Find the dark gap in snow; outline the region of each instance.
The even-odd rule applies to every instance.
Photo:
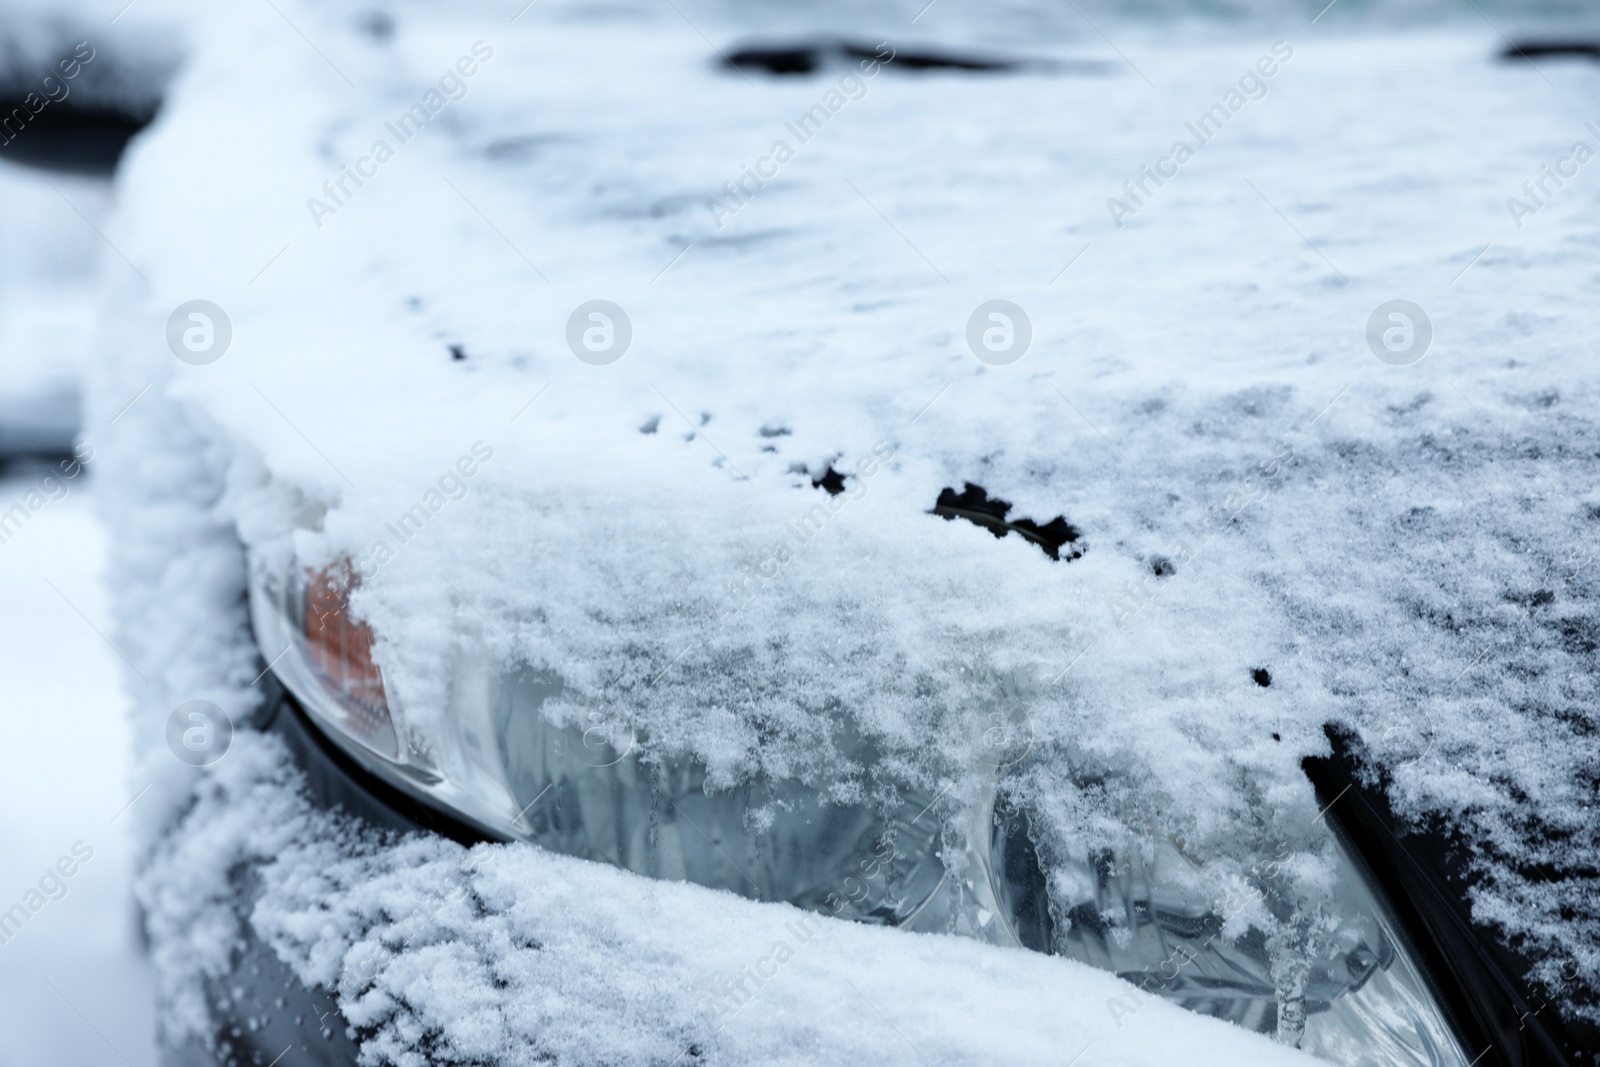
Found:
[[[790,435],[792,432],[788,427],[780,425],[768,424],[760,427],[759,432],[760,436],[764,438],[773,438]]]
[[[1565,56],[1600,60],[1600,43],[1574,40],[1564,41],[1546,40],[1544,41],[1528,41],[1510,44],[1499,54],[1499,58],[1510,61],[1522,60],[1537,56]]]
[[[357,23],[360,30],[377,42],[387,42],[393,38],[395,31],[395,20],[388,14],[381,11],[369,11],[358,16]]]
[[[758,69],[767,74],[779,76],[803,75],[813,73],[820,64],[820,48],[808,45],[789,46],[751,46],[734,51],[725,57],[724,66],[736,69]]]
[[[1153,558],[1151,565],[1152,573],[1159,578],[1169,577],[1177,574],[1177,568],[1175,563],[1165,556],[1158,556]]]
[[[844,477],[830,465],[820,477],[813,477],[812,482],[813,487],[823,488],[830,495],[839,495],[845,490]]]
[[[1403,404],[1397,403],[1388,405],[1388,411],[1397,416],[1403,417],[1415,414],[1433,400],[1433,396],[1430,392],[1424,391]]]
[[[1038,545],[1053,560],[1073,560],[1082,556],[1087,546],[1079,544],[1063,555],[1062,547],[1078,542],[1083,533],[1060,516],[1041,524],[1030,518],[1006,519],[1012,504],[997,497],[991,498],[983,487],[966,481],[963,491],[959,493],[948,487],[942,489],[931,513],[949,520],[961,518],[989,530],[997,539],[1013,532]]]
[[[640,426],[639,431],[643,434],[653,434],[658,431],[661,415],[653,415],[645,423]]]
[[[1257,685],[1264,688],[1270,686],[1272,681],[1272,677],[1269,671],[1264,668],[1257,668],[1251,671],[1251,677]]]
[[[1540,589],[1527,594],[1507,593],[1505,598],[1512,603],[1516,603],[1529,610],[1550,604],[1554,601],[1555,595],[1553,591],[1546,589]]]
[[[1012,70],[1020,65],[1016,61],[989,56],[967,55],[949,52],[897,49],[892,51],[892,65],[905,69],[918,70],[946,69],[973,72],[1000,72]],[[840,48],[844,55],[857,60],[884,60],[883,46],[865,46],[845,42]]]
[[[1594,619],[1583,615],[1560,619],[1556,625],[1564,648],[1568,653],[1576,655],[1588,655],[1600,648],[1600,624]]]
[[[725,68],[783,77],[812,75],[829,66],[852,71],[861,62],[881,64],[884,68],[914,71],[942,70],[975,73],[1004,73],[1028,66],[1042,65],[989,55],[943,50],[896,47],[884,42],[869,44],[847,41],[800,40],[796,41],[751,43],[725,53],[720,65]],[[1080,73],[1102,73],[1106,65],[1096,62],[1077,62],[1066,66]]]
[[[5,144],[5,158],[13,162],[57,172],[98,176],[112,176],[128,142],[152,120],[154,111],[133,113],[114,106],[79,101],[66,97],[35,112],[23,104],[24,91],[10,83],[0,85],[0,94],[18,99],[7,120],[21,115],[18,125],[28,131],[28,137],[12,136],[14,140]]]
[[[464,350],[464,346],[457,344],[451,344],[449,350],[453,361],[462,361],[466,359],[466,354]]]
[[[561,144],[566,138],[555,135],[521,135],[495,140],[485,145],[482,150],[483,157],[492,163],[521,163],[535,159],[549,147]]]

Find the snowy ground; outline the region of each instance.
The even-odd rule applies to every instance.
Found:
[[[119,674],[120,660],[98,633],[109,632],[109,602],[102,580],[107,533],[93,511],[92,488],[79,484],[67,496],[50,502],[0,548],[0,698],[6,770],[0,773],[0,910],[17,903],[80,841],[79,854],[93,853],[65,883],[64,895],[48,881],[46,903],[0,950],[0,1067],[119,1064],[144,1067],[155,1062],[148,970],[139,949],[130,885],[131,855],[127,818],[117,816],[128,801],[126,699]],[[38,485],[39,474],[14,468],[0,482],[0,506],[8,507]]]

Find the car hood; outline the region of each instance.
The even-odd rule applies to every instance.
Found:
[[[1598,513],[1585,475],[1597,452],[1584,309],[1593,191],[1578,181],[1531,219],[1508,219],[1505,197],[1584,132],[1583,97],[1489,60],[1495,40],[1464,30],[1371,39],[1296,25],[1176,48],[1131,25],[1124,62],[1066,17],[900,19],[898,11],[785,14],[798,32],[825,28],[886,57],[869,77],[861,67],[779,79],[722,62],[753,25],[747,12],[544,4],[519,14],[399,8],[382,25],[352,9],[270,4],[207,21],[157,123],[130,151],[111,240],[128,270],[115,298],[97,431],[114,444],[127,640],[153,722],[196,695],[246,714],[257,670],[238,600],[243,547],[265,558],[374,561],[354,604],[379,635],[377,657],[419,723],[440,712],[449,659],[465,641],[561,674],[569,719],[604,707],[661,750],[703,760],[716,783],[827,773],[830,741],[818,718],[842,708],[908,780],[957,792],[977,787],[972,744],[993,695],[1027,677],[1027,760],[1016,780],[1063,848],[1168,835],[1236,872],[1267,839],[1311,841],[1319,808],[1298,764],[1326,750],[1325,723],[1350,725],[1391,773],[1402,811],[1446,819],[1481,845],[1481,915],[1531,938],[1600,943],[1527,873],[1549,863],[1577,885],[1592,848],[1592,740],[1593,570],[1578,550]],[[695,900],[767,923],[779,913],[527,854],[497,861],[532,887],[599,878],[621,913]],[[1421,362],[1393,366],[1368,345],[1368,318],[1394,298],[1421,305],[1435,334]],[[172,358],[168,317],[196,298],[221,307],[232,328],[223,358],[200,367]],[[1022,61],[1006,73],[907,72],[894,62],[914,33]],[[1042,527],[1060,518],[1076,537],[1059,555],[934,509],[996,500]],[[1033,340],[1015,363],[980,359],[968,323],[996,298],[1021,308]],[[314,979],[361,925],[310,936],[275,895],[257,913]],[[627,352],[605,366],[580,357],[569,323],[596,299],[620,307],[632,329]],[[663,915],[659,960],[680,962],[704,948],[708,928]],[[1064,986],[1108,982],[1069,964],[998,953],[981,966],[1017,975],[1056,967]],[[982,954],[851,929],[850,952]],[[613,976],[592,1006],[614,1028],[631,996]],[[616,962],[647,950],[629,935],[592,950]],[[1238,89],[1262,57],[1275,57],[1259,99]],[[155,604],[185,572],[204,576],[172,604]],[[489,910],[515,907],[503,874]],[[1193,129],[1215,103],[1227,125]]]

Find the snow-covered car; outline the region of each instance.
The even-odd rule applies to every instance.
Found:
[[[1411,23],[1392,13],[1266,4],[1206,23],[1175,9],[1144,23],[1100,5],[402,4],[274,1],[196,12],[183,68],[123,164],[107,239],[134,269],[113,277],[85,440],[99,446],[141,746],[132,802],[146,842],[138,890],[157,978],[162,1044],[172,1064],[1310,1063],[1450,1066],[1594,1063],[1597,819],[1594,360],[1596,70],[1551,56],[1507,62],[1483,22]]]

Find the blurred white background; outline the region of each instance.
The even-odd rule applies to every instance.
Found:
[[[152,1065],[155,1061],[150,983],[141,954],[131,890],[130,818],[118,814],[131,798],[127,780],[128,742],[120,658],[97,632],[109,634],[109,604],[102,576],[107,535],[93,511],[93,484],[80,476],[68,496],[48,503],[0,548],[0,701],[5,729],[0,734],[0,912],[17,903],[80,840],[94,853],[65,883],[66,895],[49,901],[0,947],[0,1065],[7,1067],[106,1064]],[[45,470],[12,467],[0,481],[0,510],[26,495]]]
[[[131,798],[121,658],[101,635],[110,636],[109,602],[103,579],[107,534],[95,513],[93,473],[54,483],[54,495],[0,543],[0,837],[0,918],[34,889],[46,902],[19,927],[0,925],[0,1014],[0,1067],[107,1064],[146,1067],[155,1063],[150,982],[140,950],[131,886],[130,817],[119,814]],[[100,239],[92,226],[110,204],[108,182],[24,170],[0,162],[0,192],[9,208],[0,228],[0,412],[11,427],[45,413],[67,381],[75,384],[92,320],[90,295]],[[0,515],[24,499],[50,474],[59,474],[59,461],[20,460],[0,472]],[[53,879],[40,891],[40,879],[79,843],[93,854],[59,889]]]

